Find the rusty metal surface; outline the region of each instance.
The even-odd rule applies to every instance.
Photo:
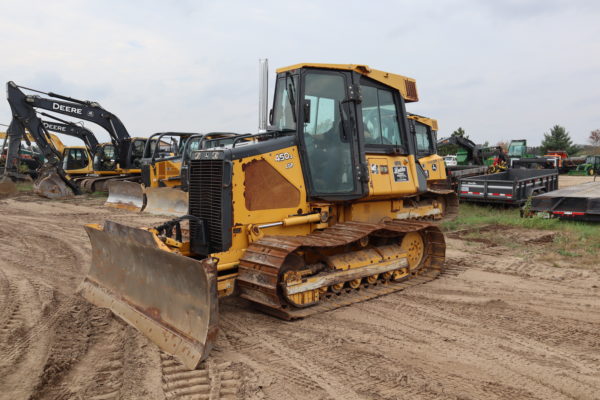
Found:
[[[143,211],[148,213],[157,215],[180,216],[188,214],[189,203],[188,200],[188,193],[176,188],[160,187],[149,187],[144,190],[146,198],[146,204]]]
[[[71,189],[53,168],[49,167],[49,168],[42,170],[39,177],[33,182],[33,192],[37,195],[51,199],[59,199],[70,198],[74,196],[73,190]]]
[[[439,228],[429,223],[410,220],[395,220],[379,224],[352,222],[341,223],[302,237],[274,236],[266,237],[253,243],[248,247],[240,261],[239,274],[237,282],[241,297],[248,299],[273,315],[286,319],[299,318],[319,312],[324,307],[332,309],[344,306],[358,301],[362,301],[395,291],[401,290],[405,287],[394,282],[387,284],[385,291],[375,285],[363,285],[360,289],[361,294],[347,299],[345,295],[332,297],[321,302],[327,306],[318,305],[301,309],[291,308],[281,296],[279,286],[281,270],[291,253],[310,249],[317,252],[332,247],[344,246],[372,234],[385,236],[413,232],[419,232],[423,235],[426,246],[423,261],[412,277],[427,273],[434,273],[443,269],[445,258],[445,238]]]
[[[0,181],[0,198],[14,195],[18,193],[18,190],[15,183],[9,178],[7,177],[3,177]]]
[[[147,231],[107,221],[103,231],[86,225],[92,246],[92,263],[88,274],[80,287],[83,296],[97,306],[110,308],[114,313],[136,328],[166,352],[175,356],[190,369],[196,368],[207,356],[216,338],[218,327],[218,304],[215,260],[209,259],[200,261],[161,249],[156,242],[156,236]]]
[[[105,203],[106,206],[134,211],[141,211],[144,206],[144,195],[142,186],[136,182],[121,180],[110,180],[108,183],[108,197]]]

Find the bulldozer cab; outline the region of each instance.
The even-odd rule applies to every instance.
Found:
[[[437,153],[436,142],[437,144],[437,120],[419,116],[413,114],[409,114],[409,127],[415,138],[415,144],[418,158],[420,159]]]
[[[374,71],[365,66],[325,66],[299,65],[278,70],[273,107],[270,116],[270,130],[296,133],[301,160],[294,160],[289,153],[276,154],[276,161],[285,163],[287,168],[292,168],[295,163],[301,162],[309,197],[328,201],[360,199],[369,195],[369,173],[371,168],[379,170],[380,164],[375,164],[384,157],[415,154],[413,143],[408,137],[408,128],[402,92],[390,84],[384,84],[379,80],[370,78],[364,71]],[[385,166],[384,173],[398,182],[407,177],[407,167],[402,165]]]

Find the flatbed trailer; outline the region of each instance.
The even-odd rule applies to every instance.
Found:
[[[457,191],[459,183],[461,178],[466,178],[466,177],[483,175],[487,172],[488,168],[487,166],[468,166],[458,165],[456,166],[446,166],[448,184],[452,187],[453,190]]]
[[[577,185],[554,191],[537,196],[532,199],[532,204],[530,210],[535,213],[546,213],[550,216],[556,218],[587,221],[600,222],[600,180]]]
[[[556,169],[549,170],[531,169],[511,169],[498,173],[464,178],[460,179],[458,194],[461,201],[477,202],[484,203],[496,203],[512,205],[521,205],[525,203],[529,197],[553,191],[558,188],[558,179],[559,175]]]

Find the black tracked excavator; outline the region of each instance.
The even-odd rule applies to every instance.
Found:
[[[37,110],[45,110],[90,122],[98,125],[108,132],[111,142],[94,145],[93,162],[93,173],[81,182],[85,190],[90,191],[104,190],[107,181],[116,179],[140,181],[141,160],[147,138],[134,138],[130,136],[126,128],[118,117],[101,107],[99,103],[86,100],[80,100],[51,92],[44,92],[18,85],[11,81],[7,85],[7,98],[10,105],[14,121],[30,131],[35,130],[41,133],[46,129],[40,121],[36,114]],[[63,171],[56,172],[62,181],[69,180],[67,187],[71,187],[72,183],[66,175]],[[49,98],[24,93],[21,89],[45,95]],[[55,193],[68,193],[64,187]],[[53,179],[52,182],[59,184],[59,180]],[[18,144],[14,139],[13,148]]]

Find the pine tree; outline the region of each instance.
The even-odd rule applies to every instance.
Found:
[[[467,135],[462,127],[460,127],[454,131],[451,135],[452,136],[459,136],[464,138],[469,139],[469,136]]]
[[[541,149],[544,155],[548,150],[565,150],[569,154],[576,153],[579,149],[579,147],[573,144],[572,140],[568,131],[563,127],[559,125],[555,125],[548,133],[544,133],[544,138],[541,144]]]

